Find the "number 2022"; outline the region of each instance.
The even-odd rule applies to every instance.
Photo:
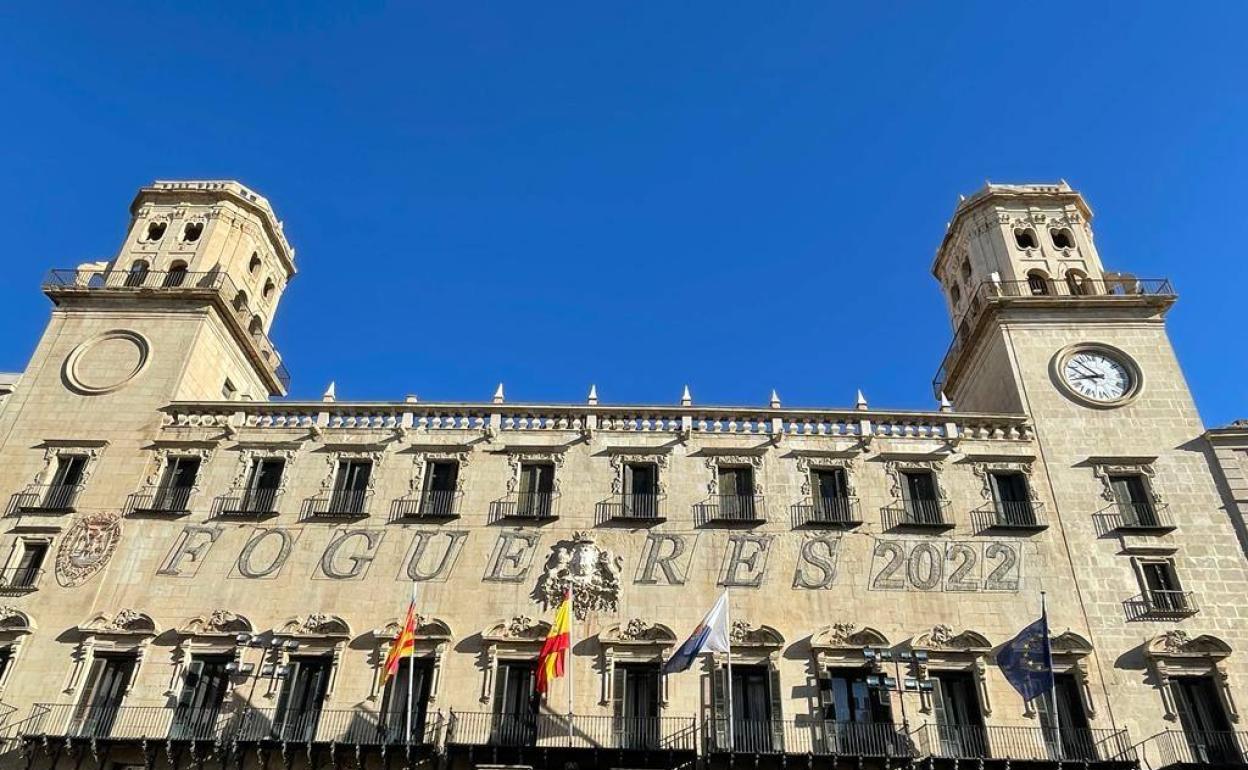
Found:
[[[966,542],[903,541],[880,540],[875,545],[870,586],[871,590],[898,590],[970,592],[980,591],[1015,592],[1019,589],[1020,562],[1018,544],[1000,541]]]

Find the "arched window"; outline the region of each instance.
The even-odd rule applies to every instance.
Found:
[[[180,261],[175,261],[170,267],[164,278],[163,286],[170,288],[179,287],[183,285],[186,278],[188,267],[186,262]]]
[[[1051,228],[1050,235],[1054,246],[1059,249],[1074,249],[1075,245],[1072,231],[1068,228]]]
[[[956,284],[950,284],[950,296],[953,304],[956,305],[960,304],[961,300],[961,292],[960,287]]]
[[[1027,273],[1027,280],[1030,294],[1034,296],[1041,296],[1051,294],[1048,276],[1041,271],[1037,270],[1033,270]]]
[[[185,224],[183,232],[183,241],[188,243],[197,241],[200,237],[203,231],[204,226],[204,222],[189,222]]]
[[[262,296],[267,300],[271,300],[274,294],[276,286],[273,280],[269,278],[266,282],[263,288],[263,292]]]
[[[151,242],[160,240],[163,236],[167,228],[167,222],[161,221],[153,221],[148,224],[146,232],[146,241]]]
[[[148,262],[144,260],[136,260],[131,266],[125,280],[125,286],[130,287],[139,287],[144,284],[148,275],[150,266]]]
[[[1070,294],[1078,296],[1085,295],[1089,295],[1095,293],[1094,288],[1085,273],[1076,269],[1071,269],[1066,272],[1065,277]]]
[[[240,311],[241,312],[246,310],[248,306],[248,299],[244,290],[238,290],[232,304],[236,311]]]
[[[263,322],[259,315],[253,317],[249,325],[249,332],[254,336],[261,336],[264,332]]]
[[[1038,248],[1038,241],[1035,231],[1030,228],[1015,228],[1014,235],[1017,247],[1024,250]]]
[[[255,276],[259,272],[262,262],[257,252],[253,252],[250,259],[248,269],[251,274]]]

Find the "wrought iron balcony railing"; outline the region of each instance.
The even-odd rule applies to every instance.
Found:
[[[819,527],[845,527],[856,526],[863,523],[858,498],[849,496],[833,497],[818,496],[793,506],[794,520],[795,526]]]
[[[189,513],[189,503],[194,491],[193,487],[171,486],[150,489],[130,495],[127,507],[128,513],[132,515],[184,515]]]
[[[10,515],[18,515],[32,513],[43,513],[56,514],[73,512],[77,498],[83,488],[83,484],[55,484],[36,486],[15,494],[10,503]]]
[[[650,751],[696,752],[698,746],[696,724],[692,717],[621,717],[590,715],[570,715],[523,713],[450,712],[446,742],[451,745],[514,747],[555,747]]]
[[[1108,729],[950,725],[927,724],[921,727],[915,735],[920,755],[956,759],[1004,758],[1014,760],[1057,761],[1112,761],[1133,762],[1136,755],[1125,730]]]
[[[699,525],[709,524],[750,525],[761,523],[766,520],[764,497],[760,495],[721,494],[712,496],[705,501],[695,506],[695,517]]]
[[[851,723],[820,719],[768,720],[734,719],[730,731],[728,720],[723,717],[710,720],[706,730],[708,751],[715,753],[734,752],[740,753],[862,757],[884,757],[911,758],[917,756],[913,742],[900,725],[888,723]]]
[[[1048,525],[1044,518],[1044,507],[1042,502],[1030,500],[1026,501],[995,501],[988,503],[972,512],[972,517],[977,529],[981,530],[992,529],[1035,530],[1045,529]]]
[[[454,519],[459,517],[463,493],[458,491],[440,491],[430,490],[423,493],[418,497],[397,499],[392,502],[390,521],[395,522],[428,520],[433,519]]]
[[[7,567],[0,570],[0,593],[23,593],[36,590],[44,572],[41,568],[19,567]]]
[[[20,737],[79,738],[123,740],[219,741],[232,740],[242,742],[279,741],[298,743],[336,743],[369,746],[388,745],[433,745],[441,731],[441,717],[435,713],[414,721],[408,734],[406,714],[401,711],[388,713],[357,710],[286,711],[271,708],[263,709],[224,703],[219,707],[198,708],[151,706],[36,704],[31,717],[20,725]]]
[[[522,520],[537,521],[552,520],[558,518],[556,509],[559,493],[527,492],[525,493],[513,493],[503,499],[491,502],[490,520]]]
[[[1125,602],[1128,619],[1135,620],[1155,619],[1160,620],[1184,618],[1197,614],[1200,610],[1194,600],[1192,592],[1175,590],[1152,590],[1132,598]]]
[[[883,523],[886,528],[921,528],[946,529],[955,526],[947,513],[951,502],[941,499],[912,499],[898,501],[894,504],[883,509]]]
[[[1167,503],[1156,501],[1139,501],[1127,502],[1116,502],[1095,514],[1097,528],[1103,533],[1117,531],[1121,532],[1142,533],[1154,532],[1161,533],[1173,531],[1176,527]]]
[[[324,495],[308,499],[304,507],[304,520],[310,520],[320,518],[361,518],[367,516],[373,490],[348,488],[342,489],[333,489]]]
[[[619,493],[597,504],[597,512],[599,521],[616,521],[645,523],[649,522],[658,523],[666,520],[666,494]]]
[[[1160,768],[1191,765],[1248,766],[1248,732],[1212,731],[1166,731],[1145,742],[1155,744],[1157,756],[1154,766]],[[1150,764],[1155,757],[1149,756]]]
[[[237,494],[222,496],[217,499],[215,506],[215,516],[222,518],[237,518],[242,519],[261,518],[278,514],[278,506],[281,490],[275,488],[271,489],[260,488],[247,490]]]

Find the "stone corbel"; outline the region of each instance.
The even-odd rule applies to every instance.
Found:
[[[1081,660],[1074,663],[1073,671],[1084,710],[1089,721],[1095,719],[1097,714],[1095,703],[1092,694],[1091,680],[1086,662]]]
[[[1177,721],[1177,706],[1174,701],[1170,686],[1170,680],[1162,665],[1154,665],[1154,672],[1156,677],[1157,683],[1163,703],[1163,715],[1166,720],[1171,721]]]
[[[449,646],[448,642],[443,641],[436,644],[434,650],[429,694],[428,699],[429,703],[433,703],[437,701],[440,688],[442,673],[446,652]]]
[[[165,693],[166,697],[176,695],[179,689],[178,685],[182,678],[186,663],[190,657],[190,651],[191,637],[185,636],[172,648],[173,666],[168,688]]]
[[[345,640],[336,643],[333,647],[331,655],[331,665],[330,676],[325,695],[326,699],[331,698],[334,692],[341,666],[341,660],[343,649],[346,643]]]
[[[664,649],[660,654],[660,707],[667,707],[669,700],[669,678],[667,672],[667,665],[670,658],[670,650]]]
[[[601,692],[600,705],[605,705],[611,703],[614,693],[614,684],[615,656],[612,648],[609,646],[603,649],[603,671]]]
[[[74,655],[74,662],[69,673],[64,690],[65,694],[74,694],[84,669],[93,658],[94,653],[95,639],[91,636],[87,636],[80,642]]]
[[[482,704],[489,703],[498,664],[498,653],[496,645],[492,645],[487,648],[486,655],[486,663],[484,672],[482,689],[479,700]]]
[[[987,667],[983,657],[979,656],[974,660],[973,669],[979,694],[982,715],[986,717],[991,716],[992,711],[987,676]]]
[[[1238,724],[1240,717],[1229,681],[1229,673],[1223,663],[1219,662],[1214,667],[1214,680],[1220,693],[1228,716],[1230,720]]]

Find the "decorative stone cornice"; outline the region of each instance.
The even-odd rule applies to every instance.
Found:
[[[912,648],[928,651],[935,651],[959,653],[983,654],[989,651],[993,644],[983,635],[975,631],[965,630],[956,634],[950,626],[943,624],[938,624],[930,630],[915,637],[912,643]]]
[[[123,608],[111,616],[105,613],[101,613],[93,616],[84,623],[78,626],[76,630],[85,635],[110,635],[143,636],[148,637],[157,635],[158,629],[152,618],[146,614],[130,608]]]
[[[488,642],[539,642],[544,640],[550,629],[550,624],[544,621],[534,619],[520,614],[511,618],[499,621],[486,628],[482,633],[482,638]]]

